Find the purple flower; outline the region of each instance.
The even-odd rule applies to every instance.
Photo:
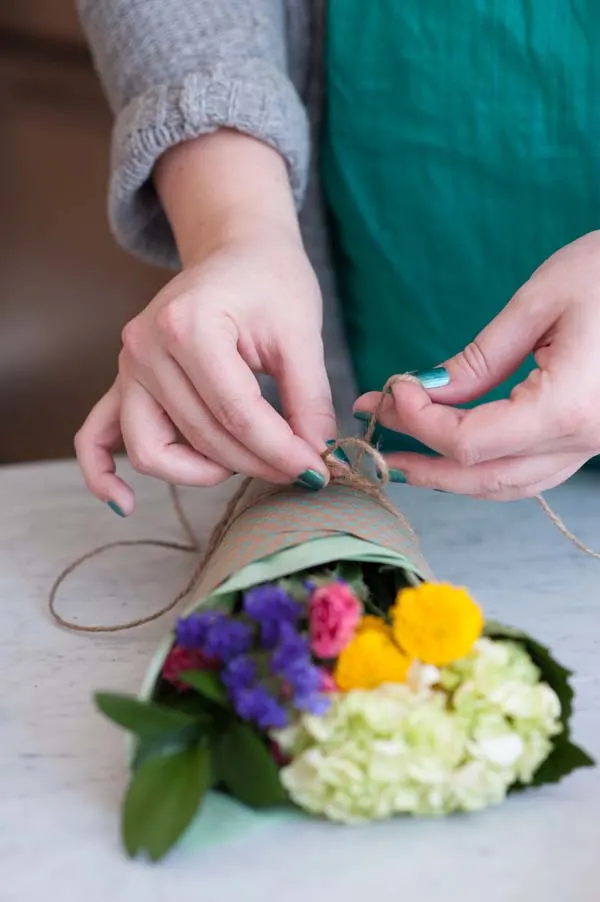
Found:
[[[330,700],[320,691],[321,685],[321,673],[319,668],[312,662],[308,640],[299,635],[289,623],[282,626],[281,641],[271,656],[271,670],[274,676],[278,676],[284,683],[291,695],[291,700],[294,707],[315,714],[322,714],[330,706]]]
[[[258,684],[253,687],[234,690],[232,696],[234,708],[239,716],[244,720],[254,722],[262,730],[277,729],[285,727],[289,721],[288,714],[284,707],[273,697],[263,685]]]
[[[203,649],[206,655],[212,658],[218,658],[226,663],[250,650],[253,644],[254,630],[251,625],[226,616],[216,622],[209,627]]]
[[[301,614],[301,606],[280,586],[269,584],[265,584],[249,590],[244,596],[243,609],[246,615],[260,625],[261,644],[265,648],[273,648],[279,640],[283,624],[296,624]]]
[[[286,726],[288,722],[288,715],[283,705],[257,680],[258,670],[256,661],[247,655],[240,655],[226,666],[221,675],[221,680],[228,690],[236,713],[244,720],[255,723],[260,729],[265,730]]]
[[[255,660],[246,655],[241,655],[228,663],[221,674],[221,681],[232,693],[239,690],[250,688],[255,684],[258,675],[257,666]]]
[[[251,648],[254,636],[254,630],[251,625],[235,619],[220,611],[205,611],[200,613],[191,614],[185,619],[180,619],[177,628],[177,641],[180,646],[187,649],[199,650],[209,658],[228,662],[239,654],[243,654]]]
[[[288,622],[281,624],[278,646],[273,650],[271,660],[272,666],[275,670],[279,670],[288,663],[301,659],[310,660],[310,651],[309,640],[298,633],[294,626]]]
[[[223,612],[211,610],[207,610],[199,613],[193,613],[184,618],[178,620],[176,632],[177,644],[183,648],[197,650],[205,651],[204,647],[209,629],[218,621],[226,617]]]

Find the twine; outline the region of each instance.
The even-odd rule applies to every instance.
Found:
[[[153,539],[121,540],[101,545],[82,555],[64,568],[51,587],[48,600],[49,611],[54,620],[62,627],[72,631],[94,633],[112,633],[129,630],[155,621],[175,608],[189,593],[198,580],[226,534],[241,515],[253,504],[286,490],[287,486],[272,485],[255,500],[244,506],[243,499],[253,479],[249,477],[244,479],[238,489],[229,500],[221,517],[213,529],[204,550],[200,554],[200,545],[184,509],[176,486],[169,485],[170,496],[177,519],[188,539],[188,544]],[[69,575],[87,561],[112,549],[132,546],[149,546],[176,550],[199,555],[198,561],[188,581],[172,600],[151,614],[118,624],[106,625],[82,625],[59,614],[56,608],[58,590]],[[378,404],[369,421],[364,437],[347,437],[335,441],[321,456],[328,470],[331,482],[369,495],[395,517],[418,545],[418,539],[410,523],[390,501],[384,491],[389,479],[389,470],[385,458],[371,443],[382,406],[393,385],[399,382],[419,382],[411,373],[393,375],[385,384]],[[544,513],[563,536],[583,553],[600,560],[600,553],[591,549],[575,535],[541,495],[536,495],[535,499]],[[357,452],[354,468],[343,464],[333,456],[336,450],[354,448]],[[376,467],[377,481],[363,475],[359,470],[366,454]]]

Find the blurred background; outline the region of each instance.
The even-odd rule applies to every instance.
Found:
[[[73,0],[5,0],[0,5],[0,362],[0,464],[72,456],[73,435],[92,405],[113,381],[122,325],[147,303],[168,274],[139,263],[118,248],[108,231],[105,211],[111,119],[79,28]]]

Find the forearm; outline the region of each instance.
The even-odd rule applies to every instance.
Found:
[[[284,234],[300,238],[298,222],[286,164],[278,152],[263,142],[229,129],[222,129],[212,134],[180,144],[166,152],[158,162],[154,175],[154,182],[173,231],[180,258],[184,266],[206,255],[217,246],[260,231]]]
[[[182,236],[201,222],[214,225],[216,219],[210,198],[218,190],[224,195],[219,204],[227,202],[226,188],[231,179],[237,197],[246,197],[246,189],[271,191],[281,178],[281,192],[291,183],[296,205],[302,201],[308,168],[309,134],[305,111],[287,72],[285,20],[282,0],[148,0],[134,3],[129,0],[77,0],[79,11],[105,91],[115,113],[108,215],[114,232],[121,244],[151,262],[173,267],[179,263],[172,228],[177,228],[177,251],[188,245]],[[237,166],[224,161],[237,158],[234,140],[241,144],[243,134],[261,141],[257,149],[244,151],[245,162],[239,171],[252,175],[236,179]],[[213,173],[213,134],[216,147],[226,146],[216,185],[212,174],[205,179],[202,170]],[[255,156],[268,160],[265,144],[274,148],[270,164],[254,163]],[[186,175],[170,178],[171,165]],[[163,194],[169,197],[169,215],[163,206]],[[155,190],[156,178],[161,181],[160,198]],[[212,164],[207,168],[202,160],[205,154]],[[225,128],[237,134],[227,139]],[[195,141],[202,150],[196,159]],[[257,186],[238,184],[246,179]],[[180,201],[171,199],[172,194],[182,195]],[[261,176],[263,168],[273,174]]]

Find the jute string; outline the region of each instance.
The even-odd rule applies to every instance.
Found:
[[[60,626],[73,631],[93,633],[112,633],[129,630],[154,621],[175,608],[189,593],[200,577],[226,534],[241,515],[253,504],[280,493],[286,486],[272,485],[256,499],[244,505],[243,500],[253,479],[245,478],[227,504],[222,516],[213,529],[203,552],[183,507],[176,486],[169,486],[170,496],[177,519],[188,539],[188,544],[155,539],[121,540],[100,545],[79,557],[62,570],[54,582],[49,593],[48,606],[51,615]],[[67,578],[84,563],[112,549],[132,546],[149,546],[176,550],[197,555],[197,563],[183,588],[165,605],[148,615],[117,624],[105,625],[83,625],[62,616],[56,609],[58,590]],[[390,501],[384,491],[389,479],[389,470],[384,457],[371,443],[385,397],[397,382],[418,382],[410,373],[391,376],[383,388],[378,406],[371,416],[364,436],[343,438],[337,441],[321,455],[328,470],[331,482],[368,494],[396,518],[418,545],[418,540],[410,523]],[[583,553],[600,560],[600,553],[591,549],[574,534],[540,494],[534,497],[544,513],[564,537]],[[357,452],[355,464],[351,467],[340,463],[333,455],[338,448],[353,449]],[[376,469],[378,482],[362,474],[361,465],[365,455],[370,457]]]

